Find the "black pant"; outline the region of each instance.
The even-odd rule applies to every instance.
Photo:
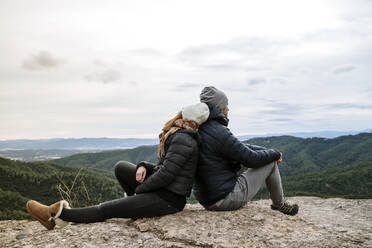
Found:
[[[121,161],[116,164],[114,169],[116,177],[123,189],[126,193],[129,197],[130,196],[134,195],[136,187],[140,184],[136,181],[136,166],[133,164],[129,162],[125,161]]]
[[[110,218],[133,218],[152,217],[175,213],[180,211],[161,198],[155,193],[147,193],[134,195],[135,189],[139,183],[135,180],[136,167],[133,163],[120,161],[115,166],[115,174],[120,184],[128,196],[127,197],[104,202],[98,205],[84,208],[64,209],[59,217],[63,220],[71,222],[82,223],[100,222]]]

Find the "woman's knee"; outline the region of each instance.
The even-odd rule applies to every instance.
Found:
[[[120,161],[116,163],[114,167],[115,174],[116,174],[121,171],[124,171],[130,169],[134,169],[132,168],[137,167],[135,165],[127,161]]]
[[[120,170],[121,170],[122,165],[122,161],[117,162],[114,166],[114,169],[115,175],[118,175]]]
[[[114,169],[115,175],[117,179],[119,179],[127,181],[129,176],[129,178],[133,176],[134,176],[135,179],[136,167],[136,165],[126,161],[119,161],[119,162],[115,164]]]

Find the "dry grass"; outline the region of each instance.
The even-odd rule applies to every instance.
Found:
[[[58,184],[57,188],[62,199],[66,200],[70,205],[72,207],[80,207],[84,206],[91,205],[91,199],[89,196],[89,194],[83,179],[80,175],[83,168],[82,169],[81,167],[75,176],[70,186],[66,184],[62,178],[62,176],[56,173],[56,176],[60,183]]]

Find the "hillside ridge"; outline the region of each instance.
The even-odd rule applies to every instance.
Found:
[[[372,133],[361,133],[356,135],[343,136],[331,139],[321,138],[301,138],[290,136],[279,136],[255,138],[244,141],[246,143],[263,146],[267,148],[276,148],[283,153],[282,175],[293,175],[303,173],[311,172],[315,169],[319,169],[341,165],[347,165],[357,161],[372,161]],[[102,152],[77,154],[52,161],[58,164],[78,166],[84,166],[112,170],[116,162],[120,160],[124,160],[129,161],[135,164],[143,160],[154,162],[158,162],[157,153],[157,146],[142,146],[130,149]]]

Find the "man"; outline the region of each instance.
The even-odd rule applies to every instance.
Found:
[[[226,211],[239,209],[252,199],[265,181],[270,194],[272,202],[271,209],[280,211],[285,214],[294,215],[298,213],[298,204],[291,205],[285,201],[278,166],[282,160],[282,154],[278,151],[274,149],[267,149],[263,147],[245,144],[241,143],[230,131],[227,127],[228,123],[228,100],[225,93],[212,86],[204,88],[200,95],[200,101],[208,105],[210,112],[207,122],[200,126],[198,131],[202,140],[199,156],[194,193],[197,199],[207,210],[222,211]],[[242,166],[249,168],[242,173],[238,173]]]

